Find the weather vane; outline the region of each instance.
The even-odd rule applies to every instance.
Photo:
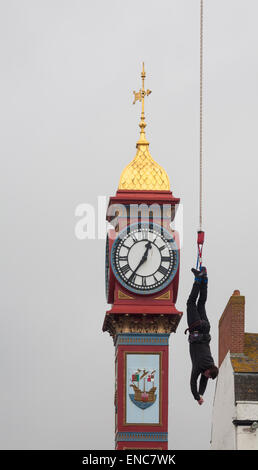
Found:
[[[144,109],[144,99],[146,95],[148,96],[151,92],[151,90],[147,89],[145,92],[144,83],[144,82],[146,75],[144,67],[144,63],[143,61],[142,73],[141,71],[142,84],[142,88],[137,92],[133,91],[134,95],[134,99],[133,104],[135,104],[137,100],[141,101],[142,104],[141,121],[139,125],[139,126],[141,130],[141,134],[144,134],[144,130],[146,126],[145,120]]]

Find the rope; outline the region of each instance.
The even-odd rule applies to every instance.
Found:
[[[199,230],[202,231],[203,214],[202,216],[203,200],[203,0],[200,0],[200,189],[199,198],[200,196],[199,205]]]

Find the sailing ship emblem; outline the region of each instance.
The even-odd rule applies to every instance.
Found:
[[[156,370],[151,371],[151,372],[145,369],[137,369],[137,371],[131,374],[130,382],[130,387],[132,387],[135,393],[129,394],[131,401],[138,407],[144,410],[154,404],[156,400],[156,395],[155,393],[157,389],[155,385],[155,376]]]

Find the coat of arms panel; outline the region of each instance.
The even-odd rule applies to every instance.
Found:
[[[126,400],[126,424],[138,424],[142,423],[147,424],[160,424],[160,399],[161,395],[160,386],[161,353],[126,353],[126,382],[125,386]]]

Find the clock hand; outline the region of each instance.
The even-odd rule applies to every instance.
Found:
[[[147,259],[149,249],[151,249],[152,248],[151,243],[149,240],[148,243],[145,245],[146,249],[142,257],[142,258],[139,263],[135,270],[134,270],[128,280],[130,281],[134,275],[140,267]]]
[[[147,253],[149,249],[152,249],[152,245],[150,241],[149,240],[145,246],[146,248]]]

